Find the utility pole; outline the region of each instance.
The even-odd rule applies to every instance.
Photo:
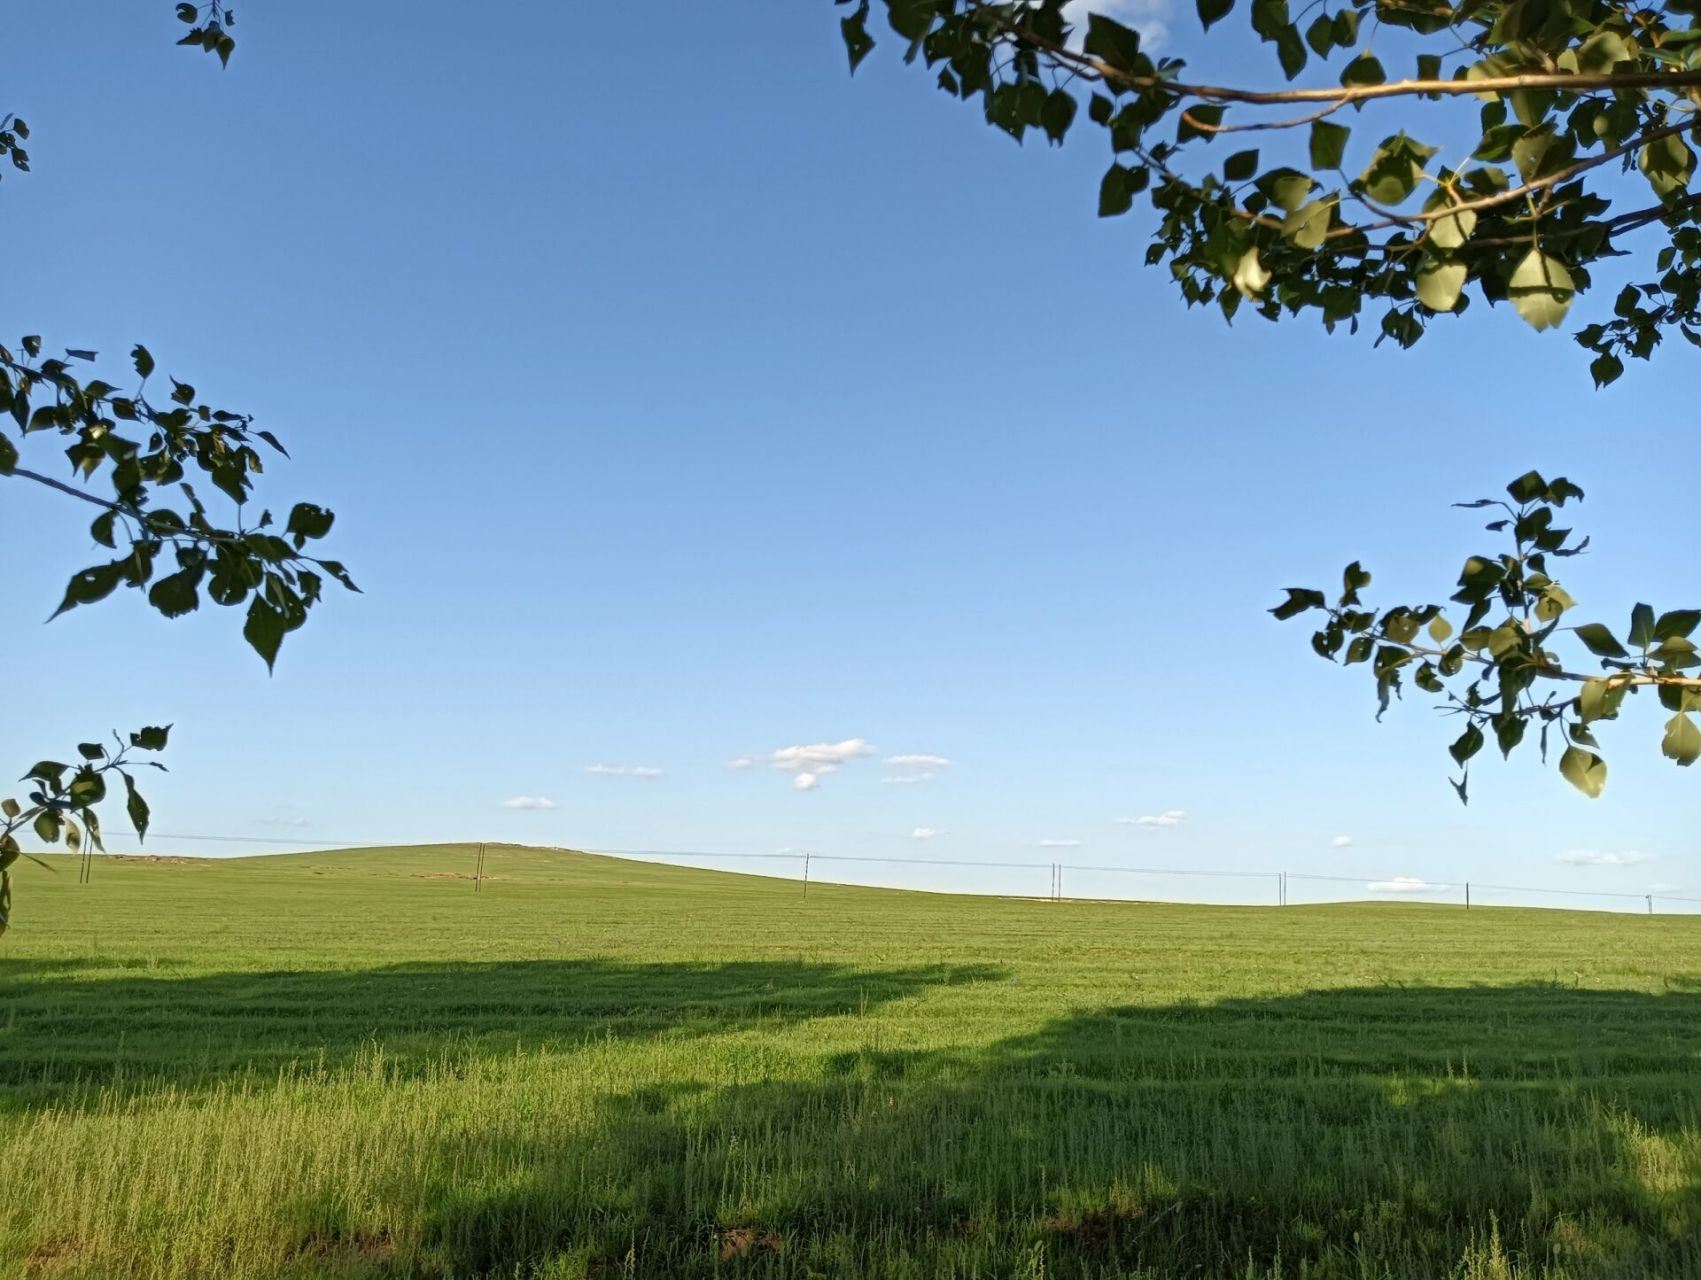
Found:
[[[808,893],[810,873],[810,861],[811,857],[810,852],[806,850],[804,857],[803,895],[806,899]]]

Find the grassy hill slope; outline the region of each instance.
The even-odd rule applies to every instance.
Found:
[[[995,900],[832,887],[562,853],[492,845],[478,894],[466,845],[225,860],[99,861],[91,884],[23,868],[17,927],[0,945],[0,1130],[9,1169],[0,1209],[0,1274],[35,1276],[1165,1276],[1615,1277],[1701,1274],[1701,919],[1378,904],[1274,909]]]

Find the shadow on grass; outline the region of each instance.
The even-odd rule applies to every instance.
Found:
[[[1701,1274],[1701,996],[1520,986],[1458,989],[1375,987],[1223,1002],[1118,1008],[1068,1018],[976,1053],[876,1053],[826,1057],[820,1081],[649,1088],[612,1100],[592,1138],[513,1130],[456,1155],[461,1167],[516,1172],[496,1195],[471,1182],[450,1199],[410,1256],[408,1275],[675,1276],[739,1273],[808,1276],[1293,1277],[1393,1280],[1621,1280]]]
[[[267,1083],[285,1068],[335,1069],[380,1045],[390,1069],[400,1071],[542,1048],[567,1048],[593,1040],[706,1035],[753,1028],[780,1028],[807,1019],[869,1009],[938,984],[981,981],[1002,976],[986,966],[867,969],[846,965],[776,962],[634,964],[593,959],[489,963],[412,963],[372,969],[224,973],[183,977],[143,970],[96,971],[57,962],[14,961],[0,970],[0,1110],[88,1099],[96,1089],[140,1094],[158,1088],[199,1088],[245,1076]]]

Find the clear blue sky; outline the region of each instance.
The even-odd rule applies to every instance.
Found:
[[[499,839],[594,847],[1262,868],[1624,890],[1701,885],[1696,779],[1661,760],[1651,699],[1603,735],[1613,777],[1604,799],[1586,802],[1536,760],[1480,760],[1468,810],[1452,797],[1444,746],[1458,730],[1415,693],[1377,726],[1368,678],[1331,669],[1264,611],[1288,584],[1330,583],[1353,556],[1376,571],[1379,599],[1445,597],[1464,555],[1489,541],[1471,514],[1448,510],[1533,466],[1582,482],[1596,554],[1568,565],[1566,581],[1587,612],[1618,622],[1648,583],[1660,608],[1701,601],[1694,526],[1692,351],[1678,344],[1596,394],[1576,345],[1480,305],[1406,354],[1316,329],[1186,311],[1162,273],[1142,268],[1143,222],[1093,217],[1104,142],[1088,128],[1062,150],[1015,146],[900,62],[891,39],[850,79],[831,4],[585,5],[243,5],[231,68],[175,47],[170,3],[29,6],[13,14],[5,103],[31,121],[35,173],[4,177],[6,328],[121,358],[135,340],[216,402],[254,411],[292,450],[263,486],[272,503],[312,497],[339,512],[332,544],[367,593],[329,598],[268,678],[227,610],[168,624],[126,598],[43,625],[71,571],[95,559],[75,503],[13,483],[2,506],[6,754],[17,759],[112,728],[173,720],[172,773],[152,786],[158,831],[305,840]],[[852,738],[873,750],[800,791],[773,751]],[[867,880],[1044,891],[1045,875],[868,869]],[[885,757],[918,752],[952,761],[908,785]],[[1562,864],[1573,850],[1645,855],[1625,867]],[[1116,822],[1179,809],[1168,827]],[[501,807],[519,796],[549,798],[549,810]],[[254,849],[158,840],[161,850]]]

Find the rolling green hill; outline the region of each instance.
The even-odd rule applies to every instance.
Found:
[[[1701,919],[1376,904],[1275,909],[998,900],[831,887],[569,854],[492,845],[478,894],[466,845],[225,860],[97,861],[91,884],[23,867],[15,928],[0,944],[0,1276],[83,1277],[1113,1276],[1491,1278],[1701,1276]]]

